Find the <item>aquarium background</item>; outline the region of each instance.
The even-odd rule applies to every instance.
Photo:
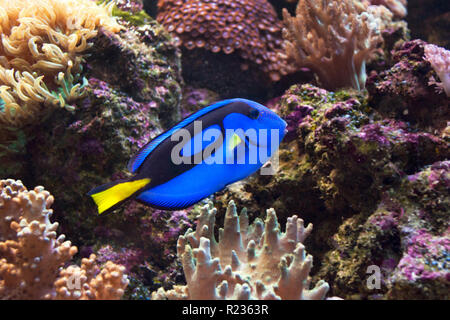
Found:
[[[450,299],[450,164],[449,157],[450,35],[450,7],[446,0],[298,0],[125,0],[103,1],[81,0],[0,0],[0,229],[0,299]],[[253,174],[185,210],[161,211],[131,200],[110,214],[100,215],[88,193],[95,186],[132,176],[127,169],[128,160],[146,143],[192,113],[219,100],[238,97],[252,99],[272,109],[287,122],[287,132],[279,151],[279,167],[273,175]]]

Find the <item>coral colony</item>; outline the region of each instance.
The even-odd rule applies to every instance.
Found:
[[[450,59],[447,19],[439,1],[373,0],[314,1],[310,0],[114,0],[0,0],[0,299],[71,299],[240,300],[375,299],[450,299],[450,149]],[[207,113],[209,106],[229,98],[250,99],[268,108],[255,113],[247,104],[222,115],[221,122],[231,115],[233,124],[260,123],[271,113],[284,130],[277,154],[262,167],[272,167],[271,175],[251,174],[186,207],[157,206],[134,199],[137,195],[122,186],[130,200],[116,203],[110,212],[100,215],[88,192],[111,181],[136,181],[126,164],[148,160],[147,148],[157,149],[157,137],[193,114]],[[227,151],[253,143],[244,134],[223,142]],[[205,187],[217,182],[221,166],[204,175],[191,174],[191,181],[208,178]],[[216,309],[190,310],[191,306],[183,312],[215,314]],[[110,198],[101,188],[97,201]],[[171,201],[176,202],[182,195],[174,193]]]
[[[75,107],[70,103],[82,96],[82,89],[87,83],[81,79],[82,63],[83,59],[81,54],[90,46],[87,41],[96,36],[98,28],[103,27],[114,32],[120,31],[120,27],[110,15],[113,4],[98,6],[90,1],[70,1],[70,5],[66,5],[63,1],[29,1],[19,0],[13,2],[3,1],[1,6],[2,18],[1,26],[2,42],[0,52],[2,59],[0,68],[1,86],[0,96],[3,101],[5,109],[0,118],[0,122],[18,126],[32,122],[42,109],[42,104],[64,107],[71,112]],[[76,6],[81,11],[76,17],[72,9]]]
[[[374,16],[366,12],[360,13],[353,0],[335,1],[324,1],[300,0],[297,5],[296,16],[292,18],[287,10],[283,9],[283,20],[286,26],[283,30],[283,35],[286,40],[286,55],[293,60],[296,68],[307,67],[314,71],[318,76],[322,85],[327,89],[336,89],[344,87],[351,87],[359,90],[365,86],[366,72],[365,67],[366,61],[374,50],[381,39],[379,32],[379,23]]]
[[[243,60],[242,69],[248,68],[248,63],[253,63],[257,65],[275,81],[287,72],[285,61],[278,55],[282,53],[282,39],[281,35],[282,23],[277,17],[276,12],[267,0],[235,0],[213,1],[195,1],[167,0],[158,2],[159,10],[157,20],[166,27],[169,32],[173,32],[183,46],[190,50],[197,48],[203,48],[214,53],[230,54],[236,51]]]
[[[293,300],[304,299],[323,299],[329,288],[328,284],[320,280],[313,289],[309,289],[308,275],[312,265],[312,257],[305,254],[305,249],[302,243],[312,230],[311,223],[305,228],[302,220],[295,216],[288,218],[285,233],[281,234],[274,209],[267,210],[267,216],[265,222],[257,218],[250,226],[245,207],[238,216],[234,201],[230,201],[225,214],[224,228],[219,230],[219,243],[215,238],[213,232],[215,221],[216,210],[211,203],[202,208],[198,219],[196,231],[188,230],[185,235],[179,237],[177,245],[177,254],[181,259],[187,283],[187,286],[175,286],[174,289],[166,292],[161,287],[152,297],[156,299],[199,299],[203,300],[224,299],[289,299]]]

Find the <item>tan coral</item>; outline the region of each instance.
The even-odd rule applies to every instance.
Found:
[[[128,283],[127,277],[124,274],[125,267],[117,265],[108,260],[101,271],[95,262],[96,256],[92,253],[89,258],[82,259],[81,267],[75,266],[71,266],[61,271],[59,279],[55,282],[56,294],[56,299],[71,300],[86,300],[90,299],[99,300],[116,300],[121,298]]]
[[[370,5],[364,9],[366,11],[377,19],[378,23],[378,27],[379,31],[382,31],[387,29],[392,26],[393,22],[393,16],[392,12],[385,7],[383,6]]]
[[[312,257],[305,254],[304,247],[302,243],[312,230],[311,223],[305,228],[302,220],[295,216],[290,217],[287,222],[285,233],[281,233],[274,209],[267,210],[267,216],[265,222],[258,219],[250,226],[245,208],[238,217],[234,202],[230,200],[225,217],[224,228],[219,230],[219,242],[216,241],[213,232],[216,210],[211,204],[204,207],[197,223],[196,231],[188,230],[184,236],[180,236],[177,247],[177,253],[182,262],[187,283],[187,286],[176,286],[171,290],[166,291],[161,288],[152,294],[152,299],[323,299],[329,288],[327,283],[320,281],[313,289],[309,290],[310,282],[308,277],[312,264]]]
[[[388,8],[396,17],[403,18],[407,15],[407,0],[364,0],[363,3],[375,5],[380,6],[384,6]]]
[[[76,247],[72,246],[70,241],[65,241],[65,235],[57,235],[56,230],[58,226],[57,222],[51,224],[50,219],[52,212],[50,208],[54,199],[43,187],[37,187],[29,192],[20,181],[9,179],[0,181],[0,299],[54,299],[63,297],[58,290],[67,283],[67,275],[75,274],[79,267],[61,268],[64,264],[70,261],[77,251]],[[95,256],[91,256],[90,260],[84,260],[82,268],[88,275],[91,295],[86,294],[85,298],[100,299],[109,299],[120,298],[128,282],[123,273],[124,268],[108,262],[97,276],[98,266],[94,265]]]
[[[83,95],[82,84],[80,77],[82,57],[81,53],[89,47],[88,40],[95,36],[99,27],[103,27],[114,32],[120,31],[120,27],[111,15],[113,3],[100,5],[90,0],[17,0],[13,1],[5,0],[0,0],[0,32],[1,36],[0,51],[0,124],[6,124],[11,126],[20,127],[38,118],[44,109],[44,105],[64,107],[69,110],[73,110],[72,102]]]
[[[344,87],[351,87],[359,90],[365,87],[366,74],[365,67],[365,62],[382,39],[379,33],[379,26],[381,22],[368,12],[363,12],[354,4],[353,0],[334,1],[326,0],[322,1],[304,0],[298,0],[295,17],[290,16],[287,10],[283,9],[283,21],[285,25],[283,32],[286,48],[286,54],[296,68],[307,67],[316,73],[324,88],[332,90]]]

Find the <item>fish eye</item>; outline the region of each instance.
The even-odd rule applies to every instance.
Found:
[[[260,113],[258,110],[254,109],[253,109],[249,112],[248,116],[252,119],[257,119],[259,117]]]

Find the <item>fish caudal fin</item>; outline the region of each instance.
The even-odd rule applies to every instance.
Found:
[[[130,181],[119,181],[103,185],[92,190],[87,194],[92,197],[98,208],[99,214],[103,213],[117,204],[125,200],[147,185],[151,179],[146,178],[138,180]]]

